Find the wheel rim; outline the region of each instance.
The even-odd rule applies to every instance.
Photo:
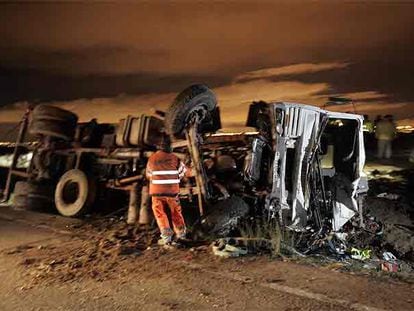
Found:
[[[70,180],[64,186],[62,190],[62,199],[66,206],[67,205],[71,205],[75,203],[79,198],[79,185],[76,181]]]

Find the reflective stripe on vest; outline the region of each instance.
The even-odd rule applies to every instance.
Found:
[[[146,174],[150,180],[150,195],[175,195],[179,193],[180,173],[182,170],[180,167],[180,160],[174,154],[161,151],[156,151],[148,160]]]
[[[179,184],[180,182],[180,180],[178,179],[165,179],[161,180],[151,180],[152,184],[156,184],[160,185],[165,184]]]
[[[153,171],[151,175],[177,175],[179,174],[178,170],[162,170],[158,171]]]

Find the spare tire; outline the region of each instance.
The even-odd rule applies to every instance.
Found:
[[[63,174],[56,187],[55,194],[55,204],[58,211],[61,215],[69,217],[79,217],[89,212],[96,198],[96,183],[82,171],[77,169],[72,169]]]
[[[42,105],[38,105],[33,109],[32,114],[32,119],[41,120],[52,120],[71,123],[72,124],[76,124],[78,120],[78,116],[70,111],[53,106],[41,104]]]
[[[37,135],[49,136],[62,139],[68,141],[74,140],[73,139],[76,129],[76,125],[69,122],[60,122],[56,120],[51,120],[43,119],[45,120],[36,119],[32,119],[32,120],[29,126],[29,130],[30,134]]]
[[[207,86],[200,84],[196,84],[187,88],[177,96],[172,104],[168,109],[165,118],[165,129],[168,134],[177,138],[184,138],[184,130],[192,113],[198,110],[205,110],[205,112],[211,112],[217,107],[217,100],[215,94]]]

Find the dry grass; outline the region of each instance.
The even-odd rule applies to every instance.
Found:
[[[251,247],[259,249],[263,246],[263,240],[267,240],[272,255],[277,256],[281,255],[281,247],[284,236],[280,227],[279,223],[276,221],[261,220],[252,224],[246,224],[240,228],[241,237],[251,240]]]

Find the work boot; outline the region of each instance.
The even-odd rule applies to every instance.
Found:
[[[183,229],[178,232],[176,232],[176,238],[177,242],[181,241],[186,242],[184,241],[188,241],[187,236],[187,232],[185,228],[185,226]]]
[[[160,238],[157,242],[157,243],[160,247],[161,246],[169,244],[171,244],[172,241],[171,238],[165,238],[164,237]]]

